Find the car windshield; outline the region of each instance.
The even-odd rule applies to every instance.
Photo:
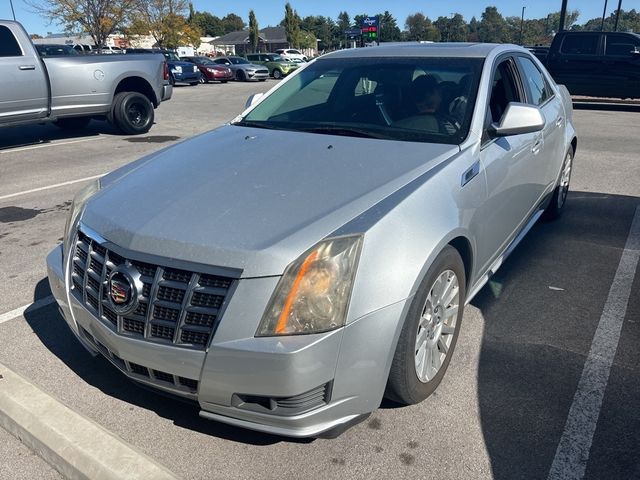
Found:
[[[193,58],[197,64],[198,63],[206,65],[216,65],[210,58],[206,57],[199,57],[201,56]]]
[[[279,55],[271,55],[267,57],[268,60],[274,62],[281,62],[285,61],[285,59]]]
[[[483,59],[471,58],[383,58],[339,59],[323,59],[311,64],[268,96],[235,125],[242,126],[372,138],[452,144],[458,144],[466,138],[469,130]]]
[[[240,64],[248,64],[251,63],[247,60],[243,58],[237,57],[229,57],[230,62],[237,65]]]
[[[162,52],[166,59],[172,61],[180,61],[180,59],[175,52]]]

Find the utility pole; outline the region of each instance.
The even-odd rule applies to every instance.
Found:
[[[13,20],[16,21],[16,18],[14,9],[12,0],[10,0],[11,10],[12,10]]]
[[[562,0],[562,3],[560,15],[560,20],[559,27],[558,31],[563,31],[565,26],[565,21],[567,9],[567,0]]]
[[[523,29],[524,15],[526,7],[527,6],[523,6],[522,8],[522,12],[521,19],[519,41],[520,45],[523,45]]]
[[[601,31],[604,31],[604,27],[606,11],[607,7],[608,0],[605,0],[604,4],[604,8],[602,18],[601,27]]]
[[[619,0],[617,9],[615,22],[614,31],[617,31],[618,27],[620,13],[622,4],[622,0]]]

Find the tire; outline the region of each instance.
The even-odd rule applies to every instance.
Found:
[[[221,80],[221,83],[224,84],[228,82],[228,80]]]
[[[147,133],[153,124],[154,118],[154,107],[147,97],[140,93],[136,92],[121,92],[115,95],[112,119],[116,127],[126,134],[140,134]]]
[[[192,86],[197,86],[200,82],[201,84],[200,80],[196,82],[190,82],[189,85]]]
[[[400,335],[391,367],[385,396],[398,403],[408,405],[419,403],[433,393],[443,378],[452,357],[460,330],[466,293],[466,279],[464,265],[459,253],[452,246],[447,246],[436,258],[424,278],[411,304]],[[443,304],[450,295],[454,295],[450,302]],[[417,339],[419,335],[423,339],[418,347]],[[441,300],[439,293],[446,293]]]
[[[246,81],[246,75],[243,70],[238,70],[236,73],[236,80],[239,81]]]
[[[558,219],[563,213],[569,188],[573,163],[573,159],[574,153],[572,147],[566,154],[564,159],[558,184],[554,190],[552,197],[549,204],[546,208],[543,215],[544,219],[550,221]]]
[[[175,79],[173,75],[171,73],[169,76],[169,82],[171,86],[175,86]]]
[[[79,130],[85,128],[89,123],[92,117],[75,117],[71,118],[63,118],[59,119],[54,122],[56,126],[65,130]]]
[[[274,69],[272,75],[274,79],[281,79],[283,75],[281,71],[278,69]]]
[[[209,81],[203,74],[200,78],[199,82],[200,84],[204,84],[209,83]]]

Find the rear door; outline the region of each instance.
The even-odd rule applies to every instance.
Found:
[[[46,76],[40,59],[32,48],[27,49],[21,47],[17,39],[17,25],[11,24],[8,26],[0,24],[0,123],[4,123],[41,118],[47,116],[48,104],[48,90]]]
[[[572,95],[584,95],[601,96],[606,89],[603,85],[602,70],[601,38],[602,34],[598,32],[573,34],[569,32],[562,39],[559,46],[559,51],[552,52],[548,58],[549,69],[557,83],[565,85]]]
[[[540,149],[537,154],[534,154],[532,160],[536,165],[532,172],[534,184],[538,190],[539,199],[555,182],[561,163],[564,159],[565,125],[564,110],[562,104],[542,72],[530,57],[520,54],[517,59],[526,93],[526,103],[540,108],[545,120],[545,126],[539,134],[540,144]]]
[[[605,36],[605,46],[602,77],[611,96],[623,98],[636,98],[640,97],[640,39],[634,35],[628,35],[617,33],[607,33]]]

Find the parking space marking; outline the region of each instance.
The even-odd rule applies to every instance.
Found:
[[[37,310],[50,304],[55,302],[54,296],[50,295],[41,299],[40,299],[33,303],[17,308],[13,310],[0,315],[0,324],[4,323],[18,317],[22,315],[27,311],[31,312]]]
[[[549,480],[564,479],[580,480],[584,477],[589,455],[613,361],[615,356],[640,255],[640,205],[635,212],[625,246],[600,319],[593,340],[568,416],[548,477]]]
[[[85,142],[103,139],[104,137],[94,137],[82,139],[68,141],[43,143],[35,145],[5,149],[4,150],[0,150],[0,154],[18,152],[31,150],[54,146],[68,145]]]
[[[99,178],[105,175],[105,173],[101,174],[83,178],[46,186],[6,195],[0,197],[0,201],[1,201],[19,196],[51,189],[57,188],[95,179]]]

